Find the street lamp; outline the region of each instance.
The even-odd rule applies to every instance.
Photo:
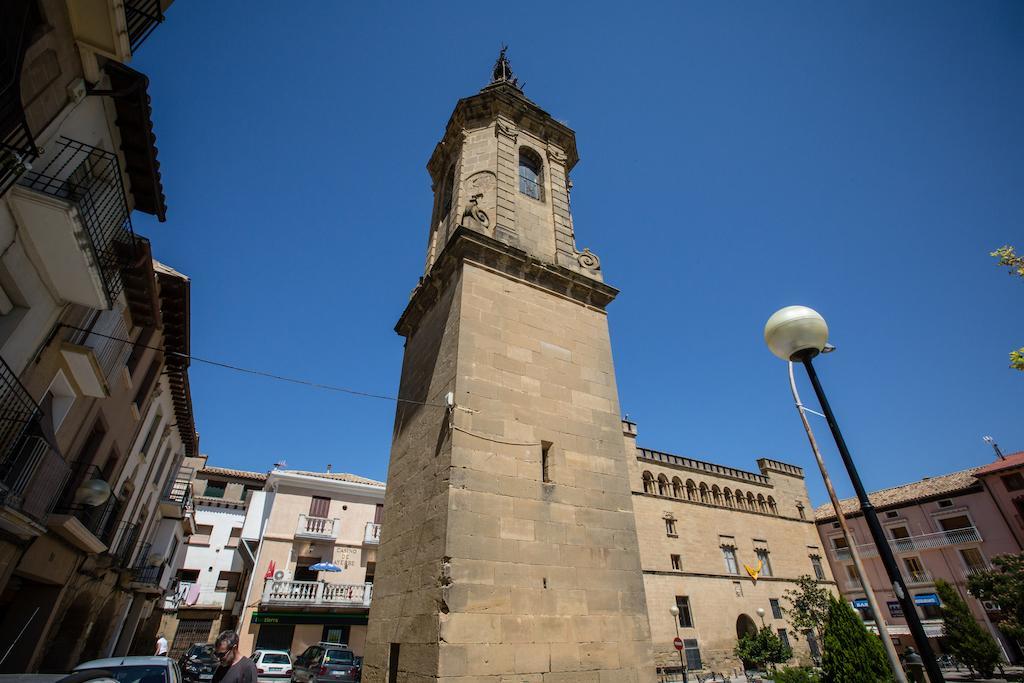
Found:
[[[765,340],[773,354],[784,360],[800,362],[804,365],[855,491],[866,523],[913,637],[919,648],[929,679],[932,683],[941,683],[944,679],[933,652],[929,644],[912,598],[905,588],[905,584],[873,505],[868,497],[812,363],[812,359],[827,348],[828,328],[822,316],[812,309],[802,306],[788,306],[774,313],[766,323],[764,332]]]
[[[765,616],[765,611],[763,607],[759,607],[755,610],[760,619],[762,624],[762,628],[766,627],[764,618]]]
[[[669,610],[673,618],[677,634],[677,639],[680,639],[679,624],[679,620],[680,608],[676,605],[672,605]],[[688,679],[687,668],[684,661],[683,651],[677,648],[680,660],[680,665],[683,675],[683,683],[687,683]]]

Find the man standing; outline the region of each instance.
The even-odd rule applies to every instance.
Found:
[[[158,635],[156,643],[156,647],[155,656],[166,656],[168,651],[168,642],[162,633]]]
[[[215,643],[214,654],[219,661],[219,664],[213,675],[211,683],[257,683],[257,671],[254,663],[248,658],[239,654],[239,637],[237,633],[229,630],[221,633]]]

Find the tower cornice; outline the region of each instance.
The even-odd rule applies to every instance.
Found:
[[[476,94],[459,100],[448,122],[442,139],[436,146],[427,164],[427,169],[436,183],[446,165],[449,143],[453,140],[461,140],[461,131],[474,126],[474,122],[489,122],[502,116],[511,120],[518,128],[529,131],[541,139],[549,142],[564,150],[566,157],[565,165],[567,173],[579,160],[574,130],[556,120],[548,113],[507,82],[496,82],[485,87]]]
[[[414,291],[407,306],[395,327],[395,332],[404,337],[409,337],[416,329],[423,315],[431,309],[464,263],[471,262],[591,308],[603,311],[619,293],[616,288],[565,267],[537,260],[522,250],[465,227],[458,227],[428,274],[424,277]]]

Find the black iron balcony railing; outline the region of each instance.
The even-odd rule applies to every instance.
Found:
[[[34,139],[26,119],[21,97],[21,73],[25,54],[38,23],[38,8],[36,0],[5,0],[4,19],[0,24],[0,197],[5,193],[38,155]]]
[[[194,468],[188,467],[181,467],[174,478],[169,480],[162,496],[163,500],[178,504],[184,513],[192,508],[192,481]]]
[[[133,56],[141,45],[164,19],[160,0],[125,0],[124,6],[131,51]]]
[[[54,494],[65,486],[71,471],[65,460],[39,435],[30,433],[23,436],[14,449],[13,455],[5,465],[3,481],[0,487],[0,503],[19,510],[42,524],[54,508],[57,498]]]
[[[118,532],[115,536],[115,541],[110,553],[114,560],[115,565],[122,568],[128,568],[132,566],[132,561],[138,540],[139,534],[141,529],[138,524],[130,522],[121,522],[118,528]]]
[[[136,246],[117,154],[61,136],[48,153],[45,166],[25,172],[17,182],[24,187],[70,202],[76,207],[89,239],[89,247],[100,271],[109,300],[113,302],[122,291],[121,265],[135,256]]]
[[[124,366],[132,350],[132,345],[129,340],[130,334],[129,328],[124,315],[119,310],[112,326],[94,327],[90,330],[75,330],[69,341],[73,344],[87,347],[92,349],[104,378],[110,380],[113,372],[117,369]],[[110,315],[113,311],[108,311],[104,314]]]
[[[132,582],[147,585],[157,585],[163,568],[162,565],[150,565],[148,562],[152,548],[152,543],[144,543],[139,549],[133,571]]]
[[[109,544],[113,537],[116,526],[117,514],[120,508],[120,501],[112,491],[105,501],[97,505],[89,505],[82,495],[82,485],[93,480],[105,481],[97,466],[89,464],[72,463],[72,473],[56,507],[54,512],[70,515],[78,519],[87,530],[102,543]]]
[[[15,465],[13,457],[21,438],[38,418],[40,411],[38,406],[18,379],[14,371],[0,357],[0,482],[4,482],[7,474]]]

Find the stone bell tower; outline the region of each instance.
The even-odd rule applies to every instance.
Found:
[[[603,282],[598,257],[575,246],[567,175],[578,159],[574,133],[525,97],[502,50],[488,86],[459,102],[427,166],[435,193],[425,271],[395,329],[406,341],[365,656],[365,682],[446,681],[644,683],[654,681],[649,628],[605,308],[618,292]]]

